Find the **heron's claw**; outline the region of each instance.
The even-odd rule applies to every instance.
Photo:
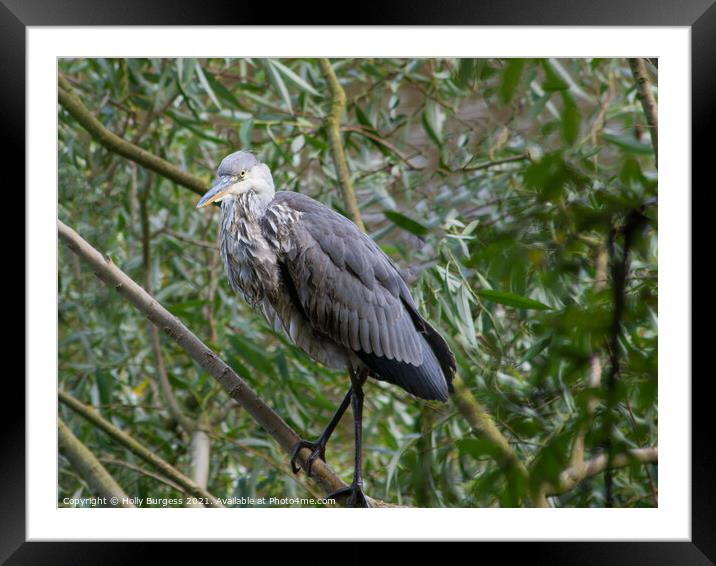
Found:
[[[306,472],[308,476],[310,476],[313,463],[317,457],[325,462],[325,451],[326,443],[320,440],[315,442],[300,439],[293,447],[290,454],[290,462],[293,473],[296,474],[302,469],[296,462],[299,451],[303,448],[309,448],[311,453],[306,462]]]
[[[327,495],[325,499],[334,499],[338,496],[341,496],[350,493],[350,497],[347,502],[347,507],[360,507],[369,508],[370,506],[360,484],[354,482],[348,486],[339,489]]]

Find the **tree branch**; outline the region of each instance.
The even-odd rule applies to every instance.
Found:
[[[58,231],[60,237],[72,251],[89,263],[95,273],[101,280],[121,294],[131,303],[176,342],[227,391],[230,397],[236,400],[269,435],[288,453],[300,438],[296,432],[287,425],[283,419],[264,403],[252,388],[206,346],[175,316],[170,313],[150,295],[112,263],[111,259],[101,254],[70,228],[58,220]],[[312,477],[328,492],[336,490],[347,485],[321,460],[315,460],[312,467]],[[309,448],[304,448],[299,451],[298,458],[305,465],[310,453]],[[391,506],[376,500],[371,500],[373,506]]]
[[[199,498],[207,499],[211,507],[223,507],[216,497],[198,485],[189,478],[177,470],[167,462],[149,450],[129,435],[105,419],[92,407],[85,405],[63,390],[59,390],[58,395],[61,402],[92,423],[143,460],[156,468],[163,474],[185,489],[189,493]]]
[[[646,119],[655,156],[655,162],[658,168],[658,113],[656,100],[652,91],[650,82],[644,59],[640,58],[630,58],[628,61],[636,83],[638,93]]]
[[[581,481],[599,474],[608,468],[613,469],[627,466],[633,462],[648,463],[658,463],[658,447],[646,448],[633,449],[623,454],[614,455],[610,466],[608,462],[609,459],[607,454],[602,454],[586,461],[579,467],[572,467],[568,468],[561,473],[557,486],[547,486],[546,491],[547,496],[554,496],[563,494],[575,488]]]
[[[492,417],[482,405],[476,400],[462,380],[456,375],[453,381],[454,392],[452,397],[459,411],[471,426],[475,435],[486,440],[492,444],[496,451],[496,461],[506,474],[514,474],[527,485],[529,478],[529,473],[527,469],[512,449],[507,440],[496,426]],[[547,501],[539,491],[535,491],[530,496],[534,505],[538,507],[549,507]]]
[[[129,500],[128,496],[95,456],[72,432],[62,419],[58,417],[58,432],[59,444],[65,455],[82,478],[98,495],[107,499],[112,506],[130,508],[136,507]],[[110,503],[113,498],[118,498],[120,503],[114,504]]]
[[[328,59],[322,58],[319,60],[332,96],[332,102],[330,112],[326,117],[325,122],[334,163],[342,194],[344,204],[353,221],[365,233],[365,227],[362,220],[349,171],[340,133],[340,127],[341,119],[346,107],[346,96]]]
[[[203,195],[208,188],[207,184],[200,178],[175,166],[167,161],[122,138],[109,130],[99,121],[73,92],[71,86],[61,75],[59,81],[58,98],[60,103],[77,121],[81,126],[87,130],[96,141],[108,149],[157,173],[191,190],[196,194]]]
[[[466,166],[460,169],[450,171],[454,173],[466,172],[470,172],[487,169],[496,166],[508,163],[521,161],[530,159],[529,155],[526,153],[520,155],[512,156],[482,163],[472,166]]]

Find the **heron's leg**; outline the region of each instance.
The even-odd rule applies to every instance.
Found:
[[[362,474],[362,421],[363,395],[362,386],[367,378],[367,373],[363,372],[353,372],[351,376],[353,394],[351,399],[354,419],[355,443],[355,461],[353,482],[350,485],[333,492],[325,497],[329,499],[339,495],[350,494],[348,502],[348,506],[353,507],[370,507],[362,489],[363,485]]]
[[[317,440],[313,442],[302,439],[297,442],[293,447],[290,454],[290,461],[293,473],[298,473],[301,469],[296,463],[299,451],[304,447],[313,450],[306,462],[306,472],[310,477],[313,461],[317,458],[321,458],[325,463],[325,448],[328,441],[351,401],[353,390],[351,386],[338,408],[326,427]]]

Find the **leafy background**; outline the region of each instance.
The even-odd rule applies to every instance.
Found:
[[[657,196],[657,174],[649,134],[628,62],[621,59],[344,59],[331,62],[348,98],[341,132],[362,217],[370,234],[404,271],[423,312],[444,332],[456,355],[463,383],[487,410],[536,485],[553,484],[570,464],[575,444],[583,434],[586,458],[657,445],[657,221],[654,209],[632,245],[619,346],[621,369],[610,399],[606,381],[614,297],[607,245],[611,228],[621,226],[626,213]],[[59,217],[154,295],[237,371],[288,423],[308,439],[317,437],[350,383],[346,375],[319,366],[275,332],[229,290],[217,248],[219,209],[195,211],[196,194],[123,158],[99,144],[59,106]],[[316,59],[66,59],[59,62],[60,74],[109,130],[209,182],[221,157],[238,149],[250,149],[271,167],[278,189],[303,192],[345,214],[324,124],[331,100],[324,76]],[[59,246],[59,385],[179,469],[192,473],[192,440],[167,409],[157,383],[161,360],[183,414],[206,429],[211,447],[207,490],[220,497],[321,495],[302,475],[292,475],[285,455],[245,411],[230,404],[218,385],[173,342],[161,336],[157,353],[148,321],[118,295],[100,284],[67,248]],[[469,426],[455,404],[424,403],[393,386],[372,382],[367,385],[364,424],[364,472],[369,495],[402,505],[444,507],[528,505],[487,442]],[[146,465],[62,405],[60,416],[130,495],[176,498],[176,490],[146,473]],[[610,480],[614,506],[657,506],[657,465],[637,462],[614,470]],[[604,506],[607,487],[602,472],[549,499],[557,507]],[[328,463],[347,481],[352,473],[352,423],[347,414],[327,447]],[[62,453],[59,458],[58,506],[66,498],[93,494]],[[599,388],[587,386],[596,362],[603,373]],[[647,65],[654,86],[659,72],[652,61]]]

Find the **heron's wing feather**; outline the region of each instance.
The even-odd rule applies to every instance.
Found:
[[[282,259],[292,279],[303,310],[315,328],[350,349],[408,363],[417,366],[423,362],[422,341],[406,303],[414,305],[404,281],[389,259],[368,236],[362,233],[353,223],[312,199],[296,193],[278,193],[267,213],[267,224],[281,225],[272,215],[281,215],[280,209],[282,205],[300,213],[300,217],[292,226],[289,233],[283,235],[284,251]]]

